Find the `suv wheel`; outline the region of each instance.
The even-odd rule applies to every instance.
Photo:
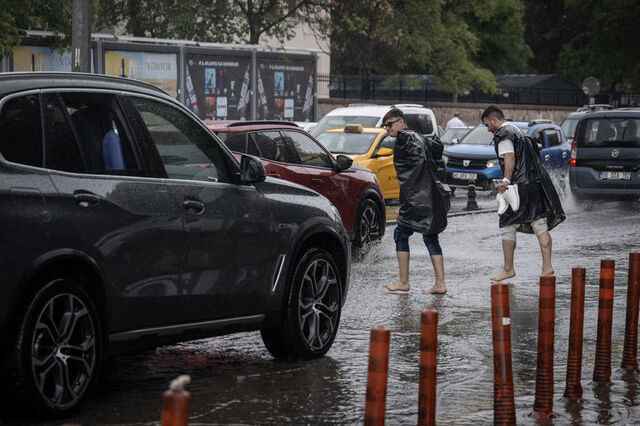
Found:
[[[261,335],[266,347],[275,358],[315,358],[324,355],[331,347],[336,335],[340,319],[342,302],[342,281],[332,255],[325,250],[318,248],[310,248],[298,261],[290,288],[284,315],[280,322],[269,328],[262,328]]]
[[[23,395],[37,415],[60,415],[67,414],[83,402],[96,379],[100,363],[102,344],[99,319],[96,308],[88,295],[76,284],[66,278],[58,278],[49,282],[33,297],[20,326],[17,341],[15,359],[18,388],[19,393]]]
[[[360,206],[357,221],[356,235],[354,241],[354,245],[357,247],[362,247],[373,241],[381,239],[381,228],[383,225],[380,208],[372,199],[365,199]]]

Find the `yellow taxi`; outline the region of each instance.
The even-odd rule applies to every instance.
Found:
[[[315,138],[321,143],[334,155],[343,154],[353,159],[353,164],[367,168],[373,171],[376,175],[385,200],[399,199],[399,185],[393,161],[393,150],[395,138],[388,135],[384,129],[375,127],[364,127],[359,124],[348,124],[344,127],[327,129]]]

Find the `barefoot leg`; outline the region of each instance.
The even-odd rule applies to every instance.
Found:
[[[503,269],[500,273],[495,276],[491,277],[490,280],[499,282],[505,279],[515,277],[514,260],[514,254],[516,245],[516,241],[506,240],[502,240],[502,245],[504,261],[504,265]]]
[[[399,280],[392,284],[386,284],[384,287],[391,291],[409,291],[410,288],[409,283],[409,267],[410,253],[402,251],[396,251],[397,256],[399,268]]]
[[[444,264],[442,255],[432,255],[431,260],[435,274],[435,283],[431,289],[422,291],[423,294],[445,294],[447,291],[444,281]]]

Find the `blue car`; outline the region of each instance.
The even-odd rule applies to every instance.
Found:
[[[481,124],[476,126],[465,136],[461,140],[459,144],[445,146],[443,158],[446,164],[447,183],[452,187],[466,187],[470,184],[474,184],[477,190],[493,190],[503,177],[493,143],[493,134],[488,131],[485,125]],[[554,124],[551,120],[535,120],[528,122],[511,122],[525,133],[538,141],[542,163],[551,172],[566,175],[569,165],[571,147],[559,126]]]

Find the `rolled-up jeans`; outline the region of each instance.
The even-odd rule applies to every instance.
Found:
[[[415,232],[399,225],[398,224],[394,230],[394,238],[396,245],[396,251],[408,252],[410,251],[409,247],[408,238]],[[423,240],[429,252],[430,256],[442,255],[442,250],[439,241],[438,234],[422,234]]]

